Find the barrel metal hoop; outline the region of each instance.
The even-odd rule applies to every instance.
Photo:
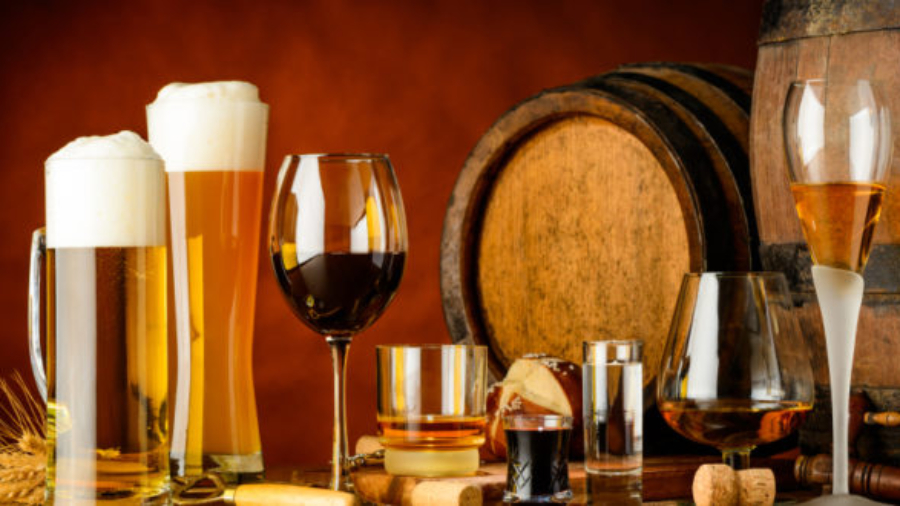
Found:
[[[793,293],[813,293],[814,289],[811,273],[812,260],[806,243],[782,243],[780,244],[761,244],[760,251],[763,269],[784,272]],[[876,244],[872,248],[864,275],[867,296],[883,294],[900,294],[900,244]]]

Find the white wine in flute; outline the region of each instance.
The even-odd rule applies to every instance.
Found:
[[[814,264],[862,273],[870,252],[875,226],[881,213],[885,189],[883,184],[872,182],[838,182],[834,183],[793,183],[791,187],[804,234],[810,249]]]

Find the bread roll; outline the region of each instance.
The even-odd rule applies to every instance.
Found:
[[[514,414],[556,414],[573,417],[573,431],[569,454],[575,457],[583,455],[582,412],[582,389],[581,366],[558,358],[545,355],[526,355],[513,363],[503,381],[492,385],[487,394],[486,407],[486,441],[481,453],[484,460],[489,461],[506,460],[506,442],[502,418]]]

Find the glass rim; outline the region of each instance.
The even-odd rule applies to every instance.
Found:
[[[290,154],[286,155],[286,159],[314,159],[330,161],[343,161],[347,162],[377,160],[390,160],[388,153],[362,152],[321,152],[319,153]]]
[[[819,77],[821,78],[797,79],[790,82],[789,86],[794,87],[801,87],[808,84],[829,84],[837,86],[842,86],[857,85],[862,82],[872,84],[880,82],[882,81],[878,80],[863,78],[848,78],[844,77],[832,78]]]
[[[477,350],[482,349],[487,350],[487,345],[467,344],[450,344],[428,343],[424,343],[422,344],[383,344],[375,346],[376,350],[409,349],[421,349],[432,350],[452,348],[463,349],[470,349]]]
[[[503,425],[505,429],[514,424],[509,423],[516,421],[527,423],[522,426],[538,430],[549,429],[569,429],[573,428],[574,420],[574,416],[570,416],[551,413],[538,414],[530,413],[510,413],[502,416]],[[547,425],[531,424],[526,422],[551,422]]]
[[[161,164],[165,164],[165,160],[160,157],[142,156],[115,156],[111,157],[95,156],[85,156],[83,157],[64,157],[49,159],[45,160],[44,166],[49,165],[49,164],[71,162],[76,161],[81,162],[124,161],[144,161],[157,162]]]
[[[688,272],[684,273],[684,278],[699,278],[705,275],[711,275],[717,278],[745,278],[762,278],[769,279],[786,278],[785,273],[778,271],[707,271],[703,272]]]
[[[170,98],[160,102],[155,100],[144,107],[148,110],[173,104],[182,105],[188,103],[208,104],[213,103],[217,105],[225,105],[229,104],[242,105],[258,105],[263,107],[268,110],[270,105],[260,100],[251,100],[241,99],[237,100],[229,99],[224,99],[220,97],[192,97],[190,98]]]
[[[599,340],[587,340],[583,341],[583,345],[589,346],[608,345],[623,345],[644,344],[644,339],[638,338],[632,338],[628,339],[621,339]]]

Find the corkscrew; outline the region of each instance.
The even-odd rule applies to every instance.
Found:
[[[303,496],[314,496],[324,503],[340,505],[358,504],[355,498],[352,494],[294,484],[274,483],[263,483],[232,485],[228,484],[215,472],[195,477],[178,477],[173,479],[173,504],[187,506],[220,504],[244,506],[263,504],[276,506],[280,504],[301,504]],[[353,455],[347,458],[348,467],[353,470],[367,466],[381,464],[384,458],[384,449],[378,449],[371,452]]]

